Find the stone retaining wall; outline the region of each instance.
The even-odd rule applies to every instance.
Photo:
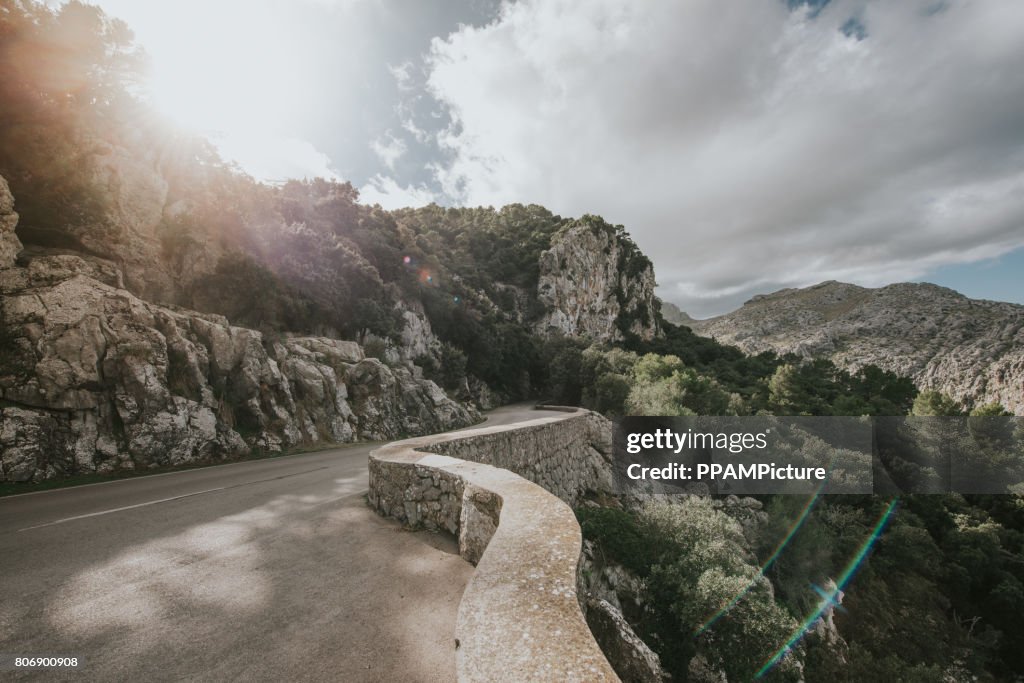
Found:
[[[507,426],[492,427],[405,441],[393,445],[484,464],[509,470],[539,485],[571,506],[575,505],[586,491],[608,491],[611,487],[609,461],[611,445],[608,421],[591,412],[571,410],[560,416]],[[442,529],[458,535],[464,488],[461,479],[442,469],[403,461],[394,462],[384,458],[370,457],[370,503],[381,513],[417,528]]]
[[[606,458],[610,448],[610,431],[606,420],[586,411],[573,410],[509,426],[488,427],[397,442],[375,450],[370,457],[370,504],[380,512],[413,526],[448,530],[459,537],[460,554],[478,566],[460,602],[456,626],[457,668],[459,681],[619,681],[591,634],[578,604],[576,576],[581,550],[581,533],[570,505],[586,492],[606,490],[610,481]]]

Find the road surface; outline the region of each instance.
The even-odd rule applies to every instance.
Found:
[[[315,453],[232,464],[4,498],[0,498],[0,654],[75,655],[83,662],[74,672],[0,673],[4,680],[149,681],[176,680],[215,681],[448,681],[454,679],[454,624],[458,603],[473,568],[458,556],[456,542],[446,535],[408,531],[372,512],[365,503],[368,452],[376,445],[354,445]],[[521,404],[491,412],[487,424],[508,424],[539,416]]]

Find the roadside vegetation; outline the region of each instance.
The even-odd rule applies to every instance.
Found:
[[[687,680],[689,662],[698,653],[733,681],[749,680],[822,599],[812,588],[837,577],[871,533],[889,500],[878,496],[830,496],[818,502],[766,572],[758,574],[799,519],[807,499],[793,496],[759,496],[764,517],[758,525],[740,524],[748,513],[695,497],[680,502],[652,502],[638,509],[583,507],[577,511],[585,537],[594,542],[602,555],[644,580],[644,608],[629,616],[640,634],[658,653],[674,680]],[[838,641],[812,631],[791,653],[791,666],[777,666],[766,680],[907,681],[1012,680],[1024,670],[1024,632],[1018,624],[1024,605],[1024,500],[1018,495],[907,495],[845,595],[834,621]],[[774,415],[988,416],[1009,415],[994,403],[968,410],[937,391],[918,391],[909,380],[871,366],[851,374],[827,362],[763,354],[751,357],[666,323],[666,336],[651,343],[628,342],[619,348],[589,346],[571,339],[551,343],[550,392],[556,401],[586,406],[609,415]],[[701,632],[708,619],[742,593],[736,605]]]

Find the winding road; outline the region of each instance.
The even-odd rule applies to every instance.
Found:
[[[396,523],[379,517],[366,506],[368,452],[378,444],[359,444],[314,453],[238,463],[10,497],[0,499],[0,655],[77,655],[82,663],[75,671],[0,672],[0,677],[21,680],[130,681],[447,681],[455,679],[454,623],[459,600],[474,568],[459,557],[455,541],[446,535],[405,531]],[[486,424],[510,424],[544,415],[523,404],[491,411]]]

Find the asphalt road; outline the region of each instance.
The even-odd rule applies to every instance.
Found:
[[[454,679],[454,624],[458,603],[473,568],[458,556],[455,541],[446,535],[408,531],[370,511],[365,502],[368,453],[375,445],[355,445],[316,453],[253,461],[4,498],[0,498],[0,655],[77,655],[83,662],[76,671],[0,672],[0,680],[177,681],[445,681]],[[507,424],[539,416],[522,404],[491,412],[487,424]]]

